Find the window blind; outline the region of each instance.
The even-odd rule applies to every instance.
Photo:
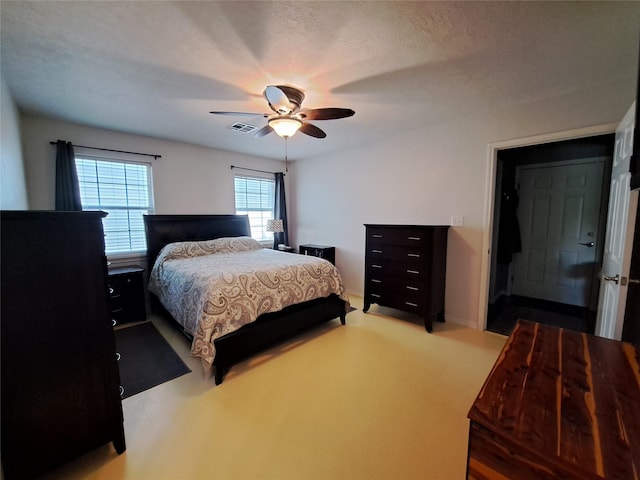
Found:
[[[111,160],[101,160],[76,156],[76,164],[83,210],[102,210],[109,214],[103,219],[106,254],[146,251],[146,242],[144,228],[143,215],[153,213],[152,195],[150,177],[152,168],[148,165]]]
[[[252,237],[260,241],[273,240],[273,234],[266,231],[266,225],[268,220],[273,218],[274,198],[274,193],[275,183],[273,179],[237,175],[234,179],[235,201],[236,214],[243,215],[248,215],[251,229]]]

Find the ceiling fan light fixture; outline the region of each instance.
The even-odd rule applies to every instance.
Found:
[[[268,125],[276,132],[276,134],[283,138],[288,138],[294,135],[297,131],[302,125],[302,123],[299,119],[292,117],[280,117],[276,118],[273,118],[268,121]]]

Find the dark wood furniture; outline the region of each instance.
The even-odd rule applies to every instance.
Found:
[[[1,363],[1,425],[2,465],[6,479],[35,477],[103,444],[111,442],[119,454],[126,450],[114,336],[108,309],[107,272],[102,223],[103,212],[70,212],[4,211],[0,213],[1,285],[0,347]]]
[[[305,255],[309,255],[314,256],[319,258],[323,258],[329,261],[335,265],[335,247],[331,246],[327,246],[314,244],[299,245],[299,254]]]
[[[640,353],[633,345],[558,328],[521,320],[517,324],[468,414],[470,422],[467,479],[635,479],[640,472]]]
[[[346,314],[346,303],[334,294],[326,298],[319,299],[288,307],[279,312],[261,315],[257,320],[215,340],[216,353],[214,361],[214,378],[216,385],[222,383],[225,375],[232,366],[274,345],[278,342],[310,327],[339,317],[344,326]],[[166,244],[183,241],[199,241],[225,237],[250,236],[250,228],[248,217],[243,215],[144,215],[147,244],[147,258],[150,269],[160,251]],[[168,314],[154,295],[150,294],[152,309]],[[189,333],[182,331],[189,337]]]
[[[138,321],[144,321],[146,318],[146,311],[143,278],[144,269],[136,266],[129,267],[118,267],[109,269],[108,276],[110,299],[109,303],[112,322],[114,326],[126,323]]]
[[[444,305],[448,226],[395,225],[366,224],[366,238],[364,312],[368,311],[372,303],[406,311],[423,317],[426,330],[431,333],[433,319],[444,321]]]

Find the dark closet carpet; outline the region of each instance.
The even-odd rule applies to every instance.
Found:
[[[488,309],[487,326],[488,331],[505,335],[509,335],[518,319],[523,319],[585,333],[593,334],[595,327],[595,312],[590,311],[586,308],[513,295],[511,296],[503,296],[494,304],[490,304]]]
[[[116,349],[119,355],[118,363],[120,374],[121,391],[123,399],[183,375],[192,371],[185,364],[151,322],[140,324],[115,330]]]

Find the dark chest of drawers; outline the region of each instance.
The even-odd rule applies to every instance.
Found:
[[[109,305],[112,319],[114,326],[124,323],[139,321],[144,321],[146,318],[146,311],[143,280],[143,276],[144,268],[135,267],[119,267],[110,269],[108,275],[110,299]]]
[[[396,225],[365,224],[366,234],[364,311],[365,313],[373,303],[409,312],[423,317],[426,330],[431,333],[433,319],[444,321],[444,303],[448,226]]]
[[[114,335],[108,311],[107,268],[101,212],[3,211],[0,215],[1,293],[0,334],[1,386],[0,391],[2,465],[5,479],[36,477],[101,445],[111,442],[118,453],[125,451],[125,443]]]

